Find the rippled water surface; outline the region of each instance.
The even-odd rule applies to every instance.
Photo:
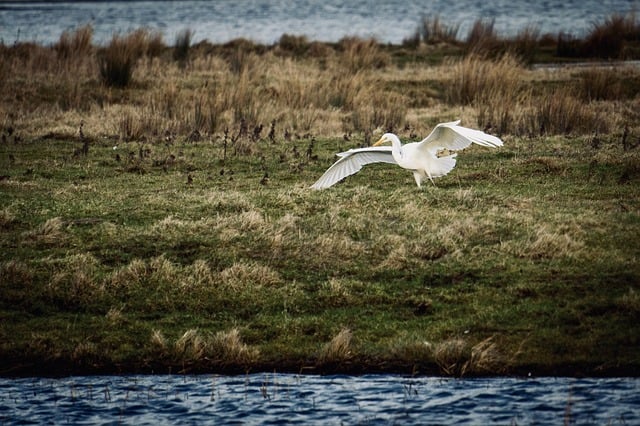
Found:
[[[413,34],[424,16],[439,16],[443,23],[460,26],[458,37],[463,39],[476,19],[495,19],[495,29],[502,35],[514,35],[528,25],[535,25],[541,32],[556,34],[560,31],[580,36],[596,22],[601,22],[613,13],[625,13],[638,8],[638,0],[549,0],[539,1],[517,0],[432,0],[427,2],[419,0],[321,0],[229,0],[201,1],[114,1],[0,2],[0,39],[6,43],[27,40],[47,44],[57,42],[62,31],[91,23],[95,31],[94,40],[105,43],[115,33],[145,27],[161,31],[168,43],[173,43],[178,32],[188,29],[194,30],[194,41],[205,39],[214,42],[223,42],[242,37],[265,43],[276,42],[282,34],[305,35],[313,40],[336,41],[345,36],[374,37],[383,42],[399,43]]]
[[[58,379],[40,378],[0,379],[0,424],[114,424],[118,423],[142,425],[163,424],[329,424],[617,424],[623,425],[640,424],[640,379],[628,378],[593,379],[549,378],[531,379],[501,378],[472,379],[410,378],[392,375],[344,376],[307,376],[280,374],[254,374],[243,376],[218,376],[206,375],[184,376],[93,376]]]

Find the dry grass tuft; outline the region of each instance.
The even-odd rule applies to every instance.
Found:
[[[205,288],[211,286],[215,281],[215,276],[206,260],[200,259],[196,259],[188,269],[189,269],[184,279],[182,283],[183,287],[192,289],[195,288]]]
[[[223,285],[235,290],[242,290],[255,289],[261,287],[269,287],[276,286],[282,283],[282,279],[278,273],[270,267],[251,262],[247,263],[242,262],[238,262],[230,267],[222,271],[219,276]]]
[[[10,260],[1,264],[0,265],[0,286],[18,286],[20,287],[29,285],[33,279],[33,274],[27,265],[22,262],[15,260]]]
[[[433,361],[434,357],[434,347],[432,343],[414,338],[409,338],[403,335],[396,339],[390,346],[391,356],[396,359],[408,360],[408,361],[417,363]]]
[[[151,259],[148,263],[148,271],[150,274],[152,280],[160,282],[172,283],[177,281],[178,274],[179,270],[172,262],[165,257],[165,255],[161,255]]]
[[[31,241],[37,244],[52,245],[61,243],[66,239],[64,221],[59,217],[49,219],[37,229],[29,231],[24,234],[28,241]]]
[[[152,331],[151,341],[152,347],[161,352],[166,352],[166,351],[169,346],[167,340],[163,334],[160,330],[156,329]]]
[[[358,282],[353,282],[349,280],[336,278],[331,278],[322,284],[318,293],[319,297],[333,306],[340,306],[347,305],[353,301],[354,297],[352,293],[352,288],[361,284]]]
[[[433,352],[433,357],[438,365],[445,374],[460,377],[466,374],[480,374],[490,372],[502,371],[504,364],[504,359],[492,337],[490,337],[470,347],[469,342],[461,338],[453,338],[437,344]]]
[[[362,244],[345,235],[332,233],[330,234],[321,234],[315,239],[312,246],[312,250],[314,261],[323,264],[329,264],[333,262],[347,262],[359,256],[364,252],[365,248]]]
[[[176,357],[183,361],[194,361],[202,359],[207,350],[207,343],[201,334],[198,329],[189,329],[175,341],[173,350]]]
[[[465,365],[462,374],[469,373],[477,374],[488,373],[494,373],[502,371],[505,365],[504,357],[498,348],[493,336],[492,336],[474,345],[471,349],[471,356]]]
[[[246,366],[256,362],[259,357],[259,351],[243,343],[238,329],[234,328],[228,331],[221,331],[212,336],[208,333],[203,333],[198,328],[186,330],[172,345],[160,330],[153,330],[151,338],[151,346],[158,354],[182,363],[190,363],[207,361],[222,365]]]
[[[347,328],[343,328],[332,340],[323,346],[318,357],[317,362],[320,364],[333,364],[348,361],[353,355],[351,343],[353,336],[351,330]]]
[[[404,242],[404,238],[401,238],[402,242],[397,242],[390,246],[388,254],[380,264],[376,266],[376,270],[382,271],[393,270],[401,270],[409,266],[412,266],[414,262],[414,257],[407,247],[408,243]]]
[[[15,223],[17,222],[16,217],[14,213],[8,208],[3,208],[0,212],[0,229],[7,228],[8,228]]]
[[[78,342],[71,352],[70,357],[72,361],[79,362],[90,362],[90,360],[95,359],[100,356],[98,344],[90,341],[81,341],[83,342]]]
[[[465,369],[465,365],[468,361],[470,357],[470,350],[466,341],[460,338],[452,338],[435,345],[433,356],[436,363],[445,374],[455,376],[461,376]]]
[[[550,259],[564,257],[572,258],[580,256],[584,248],[584,243],[576,239],[568,233],[551,230],[548,225],[538,225],[526,246],[515,249],[515,254],[521,257],[533,259]]]
[[[109,280],[109,287],[116,289],[126,289],[140,284],[147,274],[147,263],[141,259],[137,258],[132,260],[129,264],[113,272]]]
[[[53,274],[47,288],[50,297],[62,304],[69,306],[85,306],[99,301],[104,292],[104,287],[101,280],[97,279],[97,273],[99,262],[96,258],[89,254],[74,254],[63,259],[60,263],[60,269]]]
[[[218,332],[213,338],[211,344],[211,351],[221,363],[229,365],[249,365],[256,362],[260,355],[258,348],[252,348],[242,342],[239,330],[236,327],[226,332],[222,331]]]
[[[125,317],[123,313],[124,306],[116,307],[112,306],[109,310],[105,315],[105,317],[111,325],[115,326],[123,324],[125,321]]]

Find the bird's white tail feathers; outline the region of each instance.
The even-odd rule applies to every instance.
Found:
[[[433,178],[441,177],[447,175],[455,167],[456,163],[456,158],[457,154],[453,154],[447,156],[439,157],[432,159],[430,163],[430,177]]]

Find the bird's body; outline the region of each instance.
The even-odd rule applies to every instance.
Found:
[[[423,180],[441,177],[449,173],[456,166],[456,154],[450,152],[464,149],[473,143],[487,147],[498,147],[503,145],[502,141],[498,138],[480,131],[459,126],[459,121],[438,124],[428,137],[419,142],[414,142],[403,145],[395,134],[389,133],[384,134],[380,140],[370,147],[354,149],[337,154],[340,158],[312,185],[312,189],[324,189],[329,187],[348,176],[358,172],[364,165],[381,162],[395,164],[405,169],[412,171],[417,185],[420,187]],[[379,146],[386,142],[390,142],[392,146]]]

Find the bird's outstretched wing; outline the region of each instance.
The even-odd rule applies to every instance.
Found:
[[[339,159],[310,187],[317,190],[328,188],[346,177],[356,173],[365,165],[380,162],[396,164],[391,152],[393,147],[387,146],[381,146],[379,147],[369,147],[349,150],[345,152],[338,153]]]
[[[503,142],[499,138],[485,133],[481,131],[459,126],[460,120],[452,122],[438,124],[428,136],[420,142],[420,149],[424,149],[429,151],[434,154],[438,151],[444,149],[454,151],[464,149],[473,143],[487,147],[495,147],[502,146]]]

